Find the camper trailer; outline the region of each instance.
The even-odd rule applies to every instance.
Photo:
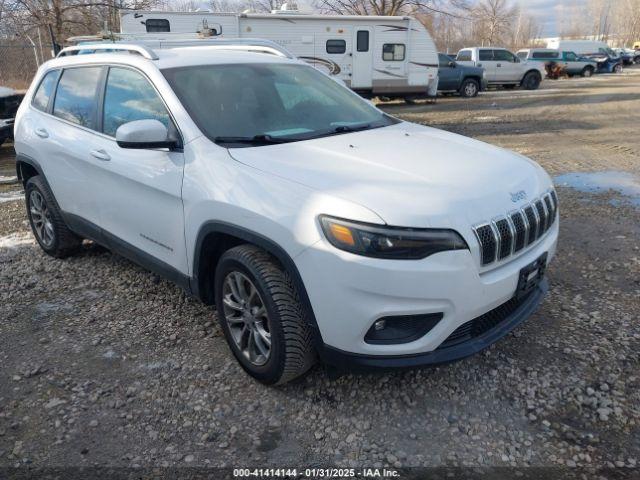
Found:
[[[405,16],[342,16],[310,15],[293,12],[278,12],[270,14],[232,14],[201,12],[138,11],[122,11],[120,40],[132,40],[148,38],[171,40],[186,35],[204,34],[216,38],[261,38],[273,41],[282,46],[296,56],[328,74],[344,81],[346,85],[366,97],[378,96],[410,99],[436,96],[438,79],[438,59],[435,44],[424,26],[414,18]]]

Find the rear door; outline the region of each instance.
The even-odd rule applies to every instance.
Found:
[[[127,149],[119,147],[114,138],[119,126],[134,120],[153,119],[159,120],[170,130],[177,131],[175,124],[160,95],[149,80],[142,72],[129,67],[111,66],[107,74],[100,117],[100,126],[102,134],[92,139],[89,148],[104,158],[101,164],[100,184],[102,221],[110,242],[118,243],[121,248],[133,247],[154,257],[162,263],[183,273],[187,273],[184,233],[183,209],[181,193],[184,163],[183,152],[164,149]]]
[[[495,66],[495,77],[498,81],[505,82],[519,82],[522,78],[522,72],[521,63],[517,62],[517,57],[507,50],[501,49],[493,49],[493,58]]]
[[[97,92],[104,75],[104,68],[100,66],[84,66],[64,69],[58,78],[55,96],[50,103],[49,114],[40,115],[34,130],[40,144],[39,151],[46,155],[46,161],[42,161],[44,172],[60,207],[66,213],[79,218],[71,220],[85,220],[98,227],[101,223],[99,204],[99,193],[101,186],[95,175],[100,163],[92,154],[89,146],[96,135],[97,117]]]
[[[479,48],[478,51],[478,58],[476,62],[476,66],[481,67],[485,69],[485,76],[488,82],[495,82],[499,80],[499,75],[497,71],[497,63],[494,59],[494,50],[489,48]]]
[[[354,44],[353,53],[351,87],[356,89],[361,88],[372,88],[373,60],[373,29],[370,27],[357,26],[354,30],[353,46]]]

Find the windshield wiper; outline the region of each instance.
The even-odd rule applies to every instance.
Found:
[[[346,133],[364,130],[371,128],[371,124],[367,122],[367,124],[356,125],[352,126],[348,125],[341,125],[334,128],[334,132],[337,133]]]
[[[214,138],[214,142],[217,144],[221,143],[226,144],[238,144],[261,145],[279,144],[296,141],[296,139],[288,138],[283,138],[273,137],[267,134],[260,134],[252,137],[232,136],[219,136]]]

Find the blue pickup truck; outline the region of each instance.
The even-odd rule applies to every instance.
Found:
[[[438,92],[457,92],[463,97],[469,98],[477,96],[478,93],[486,88],[487,84],[484,74],[484,69],[479,67],[473,67],[464,65],[457,63],[454,59],[443,53],[439,53],[439,67],[438,74],[439,78],[438,85]]]

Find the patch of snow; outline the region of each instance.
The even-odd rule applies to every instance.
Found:
[[[21,246],[26,245],[30,245],[34,244],[34,239],[31,233],[12,233],[5,236],[0,237],[0,249],[14,249]]]
[[[24,197],[24,193],[21,191],[11,191],[9,192],[0,192],[0,203],[22,200]]]
[[[3,184],[11,184],[19,182],[16,176],[4,176],[0,175],[0,185]]]
[[[16,94],[17,92],[14,90],[10,88],[6,87],[1,87],[0,85],[0,98]]]

